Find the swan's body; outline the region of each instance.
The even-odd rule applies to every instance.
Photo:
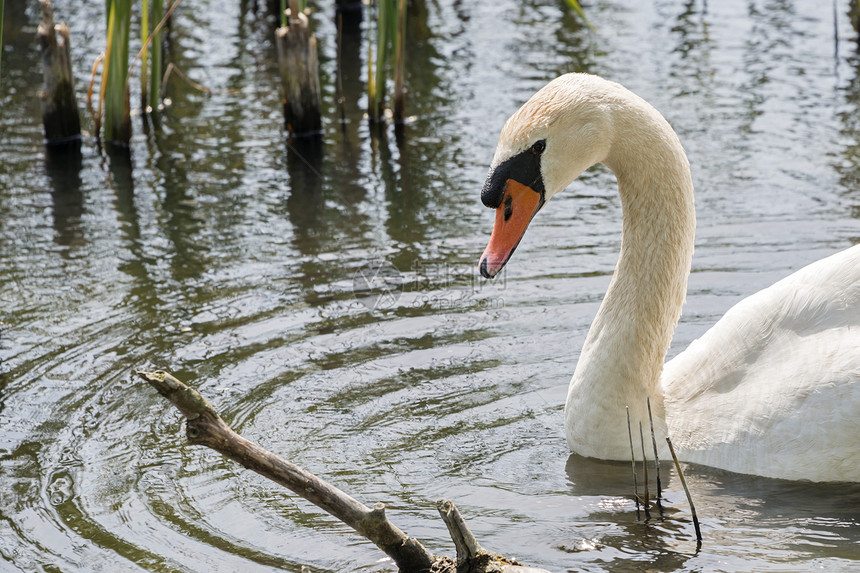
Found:
[[[695,233],[693,190],[687,158],[673,129],[653,107],[618,84],[584,74],[569,74],[556,79],[532,97],[505,125],[482,196],[483,203],[498,209],[493,234],[481,261],[481,273],[491,278],[505,265],[537,210],[587,168],[600,161],[617,175],[623,211],[622,250],[610,286],[590,329],[570,385],[565,411],[566,437],[572,452],[601,459],[630,460],[626,407],[637,434],[639,422],[648,430],[646,399],[650,398],[656,431],[661,436],[669,433],[681,460],[767,477],[821,481],[860,481],[860,244],[817,262],[734,306],[714,327],[664,367],[663,363],[685,296]]]

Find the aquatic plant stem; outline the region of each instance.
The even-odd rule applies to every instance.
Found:
[[[3,28],[5,5],[5,0],[0,0],[0,73],[2,70],[2,59],[3,45],[2,41],[3,37]]]
[[[405,119],[404,69],[404,51],[406,20],[406,14],[407,0],[398,0],[398,10],[396,30],[395,53],[395,67],[394,96],[394,108],[393,110],[395,123],[404,123]]]
[[[148,0],[141,0],[141,41],[145,44],[141,49],[141,53],[140,94],[141,98],[140,103],[141,109],[145,111],[147,103],[147,80],[148,58],[148,47],[145,42],[149,34],[149,4]]]
[[[678,474],[689,504],[697,540],[697,549],[701,547],[702,541],[702,537],[696,510],[685,478],[681,469],[679,461],[675,453],[670,437],[667,435],[666,440]]]
[[[644,493],[643,504],[646,520],[650,520],[649,495],[648,481],[647,460],[645,449],[642,424],[640,420],[639,427],[641,450],[643,458],[643,467]]]
[[[341,129],[345,133],[346,129],[345,98],[343,88],[342,65],[343,24],[343,13],[340,11],[337,12],[337,60],[338,64],[337,69],[337,103],[340,116]]]
[[[650,397],[645,398],[648,411],[651,437],[655,459],[656,479],[656,503],[660,508],[662,496],[662,488],[660,470],[660,465],[657,444],[651,407],[650,401]]]
[[[167,23],[174,12],[181,2],[183,0],[174,0],[168,9],[154,29],[149,35],[135,58],[135,61],[141,59],[143,51],[147,48],[154,39],[162,30]],[[160,4],[163,10],[163,0],[157,0]]]
[[[631,456],[631,463],[634,491],[634,499],[636,504],[637,518],[638,520],[639,503],[639,499],[636,470],[635,465],[635,456],[633,444],[631,425],[629,411],[629,407],[626,407],[628,433]]]
[[[384,108],[384,99],[386,80],[386,64],[389,47],[389,32],[390,6],[391,0],[378,0],[377,7],[376,63],[372,79],[373,84],[370,102],[369,116],[372,121],[382,120]]]
[[[152,22],[159,22],[147,38],[147,43],[151,43],[151,71],[149,85],[148,101],[146,106],[148,111],[156,111],[159,107],[161,100],[161,79],[164,72],[163,67],[163,57],[162,34],[161,29],[169,16],[165,16],[164,11],[164,0],[152,0]]]
[[[108,21],[108,37],[102,83],[104,87],[104,137],[108,141],[127,145],[131,138],[131,126],[127,79],[129,68],[128,63],[129,37],[131,17],[131,0],[109,0]]]
[[[158,23],[143,43],[141,48],[129,67],[129,75],[133,69],[136,61],[142,60],[147,49],[152,43],[151,58],[151,79],[149,89],[148,107],[154,110],[158,108],[163,96],[162,92],[163,76],[167,76],[167,70],[163,70],[163,50],[161,41],[163,29],[182,0],[175,0],[169,4],[168,10],[164,13],[164,0],[153,0],[152,21],[158,21]],[[208,90],[200,90],[208,92]]]

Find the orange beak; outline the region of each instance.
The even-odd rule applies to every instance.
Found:
[[[504,266],[515,250],[522,238],[531,220],[543,204],[541,195],[530,187],[522,184],[513,179],[508,179],[505,184],[504,197],[496,212],[495,222],[490,240],[481,257],[480,270],[483,276],[487,278],[493,278]]]

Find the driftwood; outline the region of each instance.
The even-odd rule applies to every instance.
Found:
[[[549,573],[543,569],[525,567],[480,547],[459,512],[450,500],[440,500],[436,506],[448,528],[457,551],[457,560],[432,554],[417,540],[408,536],[388,520],[384,504],[379,503],[372,509],[306,470],[281,458],[235,433],[221,418],[212,405],[195,390],[164,371],[148,372],[138,371],[137,375],[147,382],[179,409],[186,419],[186,436],[191,444],[206,446],[275,482],[284,486],[336,517],[375,544],[393,560],[401,573]]]
[[[51,0],[40,0],[42,19],[38,27],[38,35],[40,40],[45,84],[44,91],[39,93],[46,143],[51,144],[60,144],[80,141],[81,134],[79,114],[74,91],[74,77],[72,73],[70,51],[70,34],[68,26],[64,23],[55,26]]]
[[[322,132],[321,113],[321,95],[316,37],[310,33],[308,17],[298,9],[297,0],[291,0],[288,15],[289,27],[278,28],[275,32],[275,42],[277,47],[286,129],[292,134],[298,136],[318,135]]]

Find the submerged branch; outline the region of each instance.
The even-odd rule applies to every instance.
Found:
[[[220,417],[211,405],[196,391],[166,372],[136,372],[139,376],[153,386],[163,396],[173,403],[187,419],[186,435],[191,443],[208,447],[252,470],[284,486],[336,517],[376,544],[379,548],[393,559],[401,571],[429,571],[436,558],[417,541],[409,537],[387,519],[383,504],[378,504],[372,509],[302,468],[280,458],[274,454],[236,434]]]
[[[371,509],[339,489],[304,469],[281,458],[237,434],[224,422],[210,403],[198,392],[164,371],[148,372],[138,370],[137,375],[152,386],[178,409],[186,419],[186,436],[191,444],[206,446],[275,482],[282,485],[336,517],[375,544],[392,559],[402,573],[550,573],[542,569],[521,566],[514,561],[483,550],[477,542],[452,502],[443,499],[437,504],[457,548],[457,564],[449,558],[433,555],[417,540],[408,536],[387,519],[384,504],[378,503]]]

